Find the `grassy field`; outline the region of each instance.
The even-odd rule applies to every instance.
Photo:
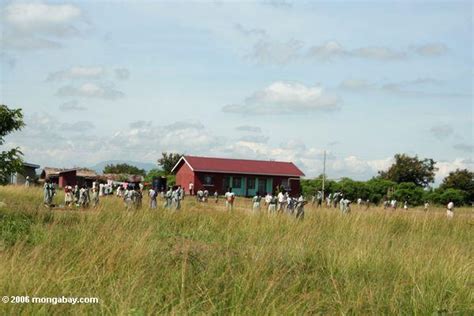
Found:
[[[0,188],[0,280],[0,296],[83,297],[99,297],[100,304],[22,304],[0,303],[0,315],[84,314],[137,315],[160,314],[234,314],[245,315],[280,314],[371,314],[436,315],[441,314],[472,315],[474,311],[474,221],[472,208],[457,209],[455,219],[448,221],[443,209],[396,211],[386,211],[372,207],[367,210],[354,208],[349,215],[344,216],[334,209],[313,209],[307,206],[305,220],[299,221],[285,215],[249,214],[250,201],[237,198],[235,212],[225,213],[223,203],[199,204],[187,197],[181,211],[149,210],[145,198],[143,210],[127,212],[120,200],[114,197],[102,199],[98,208],[85,210],[49,211],[42,204],[42,190],[7,187]]]

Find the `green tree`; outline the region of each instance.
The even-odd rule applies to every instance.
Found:
[[[145,177],[145,182],[152,182],[154,178],[159,178],[157,177],[165,176],[165,172],[163,170],[155,168],[148,171]]]
[[[173,168],[178,162],[183,155],[183,154],[176,153],[172,153],[162,152],[162,157],[158,160],[158,164],[162,169],[165,173],[167,175],[171,174],[171,172]]]
[[[104,167],[103,172],[103,173],[122,174],[127,174],[140,175],[145,176],[146,174],[145,170],[139,168],[125,163],[120,163],[122,164],[109,164]]]
[[[393,194],[393,198],[401,202],[408,201],[409,205],[416,206],[420,205],[424,202],[425,192],[423,188],[412,183],[400,183],[396,188]]]
[[[392,181],[379,178],[374,178],[366,182],[366,187],[369,193],[369,197],[368,198],[371,202],[379,204],[383,199],[390,198],[389,191],[395,188],[397,184]]]
[[[17,131],[24,127],[23,116],[21,109],[10,109],[5,105],[0,105],[0,146],[5,143],[4,137],[12,132]],[[5,151],[1,151],[0,156],[0,184],[4,184],[8,183],[10,175],[16,172],[22,172],[22,153],[18,147]]]
[[[456,189],[464,192],[464,196],[466,197],[465,203],[467,204],[474,201],[474,173],[466,169],[457,169],[454,171],[449,173],[449,175],[443,179],[443,181],[440,187],[441,190],[452,189]]]
[[[432,159],[419,159],[418,156],[411,157],[404,154],[397,154],[394,156],[395,162],[389,168],[387,171],[379,171],[380,178],[393,181],[397,183],[413,183],[418,186],[425,187],[434,181],[435,172],[437,169],[435,166],[436,162]]]
[[[438,193],[435,197],[435,203],[445,205],[451,201],[457,206],[461,206],[461,205],[465,204],[466,199],[466,195],[464,191],[459,190],[450,188],[443,190],[436,190],[437,194]]]
[[[300,183],[301,183],[302,191],[305,196],[311,196],[315,195],[317,191],[321,191],[322,189],[322,181],[323,177],[324,176],[320,175],[316,178],[312,179],[302,179]],[[325,194],[327,197],[327,194],[334,192],[338,190],[338,185],[336,181],[327,179],[325,181]]]
[[[355,181],[349,178],[342,178],[338,183],[339,191],[341,191],[344,195],[344,197],[350,200],[355,201],[359,198],[365,199],[364,200],[369,198],[369,191],[365,182],[359,181]]]

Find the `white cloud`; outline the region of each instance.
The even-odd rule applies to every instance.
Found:
[[[457,93],[440,91],[439,86],[441,86],[444,81],[433,78],[418,78],[413,80],[408,80],[396,82],[380,83],[371,83],[364,79],[350,79],[342,81],[339,85],[339,88],[354,91],[365,91],[386,92],[400,96],[408,97],[435,98],[468,98],[472,97],[472,93]],[[436,91],[422,91],[421,89],[431,88],[436,87]]]
[[[267,33],[264,29],[258,28],[247,28],[240,24],[241,23],[236,23],[235,25],[234,23],[234,28],[240,33],[246,36],[266,36],[267,34]]]
[[[41,28],[46,28],[48,29],[53,26],[63,25],[63,24],[68,23],[81,16],[81,11],[77,6],[66,4],[50,5],[42,3],[13,3],[4,8],[4,17],[6,22],[22,30],[29,30]]]
[[[93,98],[112,99],[110,100],[118,99],[124,97],[124,92],[117,90],[111,86],[100,85],[93,83],[88,82],[83,84],[78,87],[69,85],[68,86],[64,86],[58,89],[57,94],[58,96],[69,97],[84,97]]]
[[[253,134],[251,135],[244,135],[240,137],[239,136],[239,141],[257,143],[264,143],[268,142],[269,138],[270,137],[260,134]]]
[[[40,2],[12,2],[3,9],[1,15],[5,27],[2,42],[3,47],[7,49],[27,50],[48,49],[61,47],[60,39],[73,36],[77,36],[81,34],[79,22],[82,20],[82,12],[79,7],[69,4],[47,4]]]
[[[236,127],[236,130],[240,131],[256,133],[261,133],[262,131],[260,127],[256,126],[247,125],[244,125]]]
[[[445,124],[439,124],[432,127],[431,127],[430,131],[432,135],[436,138],[440,140],[443,140],[449,138],[454,132],[453,128],[449,125]]]
[[[58,81],[62,80],[81,79],[95,79],[103,77],[105,73],[105,68],[100,66],[87,67],[81,66],[76,66],[69,69],[51,73],[47,76],[47,81]]]
[[[354,57],[377,60],[392,60],[403,59],[407,57],[407,52],[397,51],[387,47],[376,46],[370,47],[362,47],[351,50],[345,48],[339,43],[335,41],[329,41],[319,46],[314,46],[309,49],[308,54],[311,57],[327,60],[342,57]]]
[[[350,52],[350,55],[362,58],[378,60],[397,60],[404,59],[408,56],[406,52],[396,51],[392,49],[385,47],[363,47],[354,50]]]
[[[473,144],[459,143],[460,144],[456,144],[452,147],[456,150],[471,154],[472,155],[474,151],[474,146]]]
[[[322,87],[318,85],[314,86],[309,86],[299,83],[278,81],[271,84],[262,90],[256,92],[245,100],[244,104],[238,105],[228,105],[223,108],[223,111],[229,113],[252,114],[291,114],[304,113],[325,110],[333,110],[338,108],[340,101],[337,97],[326,93]]]
[[[90,130],[95,128],[95,124],[89,121],[76,121],[78,122],[70,123],[62,123],[61,126],[61,131],[63,132],[67,132],[82,133],[90,131]]]
[[[445,54],[448,52],[448,48],[445,44],[441,43],[427,43],[429,44],[422,45],[415,48],[415,50],[419,55],[431,57],[432,56],[440,56]]]
[[[342,46],[342,45],[335,41],[330,41],[318,46],[314,46],[309,49],[309,55],[313,57],[319,58],[324,60],[328,60],[337,57],[348,55],[348,53]]]
[[[441,161],[437,162],[436,166],[438,170],[435,177],[435,183],[439,184],[440,183],[441,183],[444,178],[449,175],[449,173],[456,170],[457,169],[465,169],[474,170],[474,162],[471,160],[466,159],[462,158],[457,158],[452,161]]]
[[[122,80],[127,80],[130,76],[130,71],[128,69],[124,68],[119,68],[115,69],[115,74],[117,79]]]
[[[367,80],[361,79],[349,79],[342,81],[339,86],[340,88],[350,90],[361,90],[368,89],[373,87],[373,84],[369,83]]]
[[[412,48],[397,50],[389,47],[379,46],[368,46],[352,49],[348,49],[336,41],[329,41],[321,45],[317,45],[309,48],[307,55],[310,57],[327,60],[344,57],[353,57],[371,60],[388,61],[403,60],[414,55],[414,53],[424,56],[439,56],[443,54],[447,51],[447,46],[440,43],[430,43]]]
[[[81,105],[79,105],[78,101],[74,100],[66,102],[65,102],[60,105],[59,108],[62,111],[68,112],[69,111],[85,111],[87,108]]]
[[[247,57],[259,63],[264,64],[277,64],[281,65],[286,64],[299,58],[300,56],[300,51],[303,46],[302,42],[298,41],[294,39],[291,39],[286,42],[275,41],[268,39],[259,39],[254,45],[252,51]]]

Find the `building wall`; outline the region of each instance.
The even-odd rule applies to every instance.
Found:
[[[221,195],[225,193],[230,186],[236,195],[243,196],[253,196],[258,190],[261,196],[262,195],[275,192],[282,184],[288,185],[288,177],[261,175],[263,176],[255,175],[229,174],[217,173],[205,173],[197,172],[195,178],[195,191],[200,190],[207,190],[212,194],[216,191]],[[299,180],[294,179],[289,181],[292,196],[298,196],[301,192]],[[240,188],[237,188],[234,184],[234,178],[240,178]],[[255,182],[254,189],[249,188],[249,181],[252,178]],[[212,178],[211,184],[206,184],[206,179],[208,177]]]
[[[22,185],[25,184],[26,178],[28,175],[30,178],[30,183],[32,183],[36,178],[36,173],[35,168],[24,166],[23,171],[20,173],[16,173],[11,176],[10,184]]]
[[[75,186],[77,183],[76,175],[76,171],[74,170],[72,170],[68,172],[64,172],[60,174],[59,179],[58,186],[61,188],[65,187],[67,185],[71,186]]]
[[[185,190],[187,195],[188,193],[189,187],[189,183],[194,183],[195,192],[198,184],[196,182],[195,175],[194,173],[188,165],[184,162],[183,162],[176,174],[176,184],[182,186]]]

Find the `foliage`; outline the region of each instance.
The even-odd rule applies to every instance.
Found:
[[[466,202],[467,198],[466,199],[466,194],[464,191],[450,188],[446,189],[438,188],[430,191],[425,194],[425,200],[436,204],[445,205],[451,201],[455,204],[455,206],[469,205],[469,202]]]
[[[373,203],[378,203],[385,197],[387,197],[387,193],[390,189],[395,188],[397,184],[393,181],[375,178],[365,182],[363,181],[355,181],[349,178],[343,178],[338,181],[330,180],[326,180],[325,185],[325,190],[326,194],[333,193],[338,191],[344,193],[345,197],[353,201],[357,200],[359,198],[365,200],[369,199]],[[322,175],[314,179],[305,179],[301,180],[301,184],[304,195],[309,196],[315,195],[317,191],[321,191],[322,185]]]
[[[312,179],[302,179],[300,183],[301,183],[302,191],[305,196],[315,195],[317,191],[321,191],[322,189],[322,182],[323,176],[321,175],[316,178]],[[326,179],[325,182],[325,192],[330,193],[328,192],[333,192],[337,191],[337,182],[333,180]]]
[[[144,179],[146,183],[147,182],[152,182],[154,178],[156,178],[160,177],[165,176],[165,172],[163,170],[157,169],[156,168],[148,171]]]
[[[364,200],[368,199],[370,194],[367,186],[365,182],[359,181],[355,181],[349,178],[342,178],[337,184],[338,190],[344,194],[344,197],[352,201],[354,201],[361,197]]]
[[[379,178],[374,178],[366,182],[366,187],[369,193],[369,197],[368,198],[371,202],[376,204],[380,203],[384,199],[391,198],[389,192],[396,187],[396,183],[392,181]]]
[[[172,186],[176,184],[176,179],[175,175],[169,174],[167,175],[164,170],[158,169],[151,169],[147,174],[145,177],[145,182],[152,182],[154,178],[156,178],[164,176],[167,178],[167,184],[168,186]]]
[[[118,174],[123,174],[140,175],[145,176],[147,172],[143,169],[139,169],[138,167],[130,165],[126,163],[122,163],[120,164],[109,164],[104,167],[103,171],[104,175],[105,173]]]
[[[411,182],[418,186],[426,187],[427,186],[434,181],[435,172],[437,169],[435,166],[436,162],[432,159],[427,158],[422,160],[417,157],[411,157],[405,154],[397,154],[394,156],[395,162],[389,168],[387,171],[379,171],[380,178],[393,181],[397,183]]]
[[[11,109],[4,105],[0,105],[0,146],[5,143],[4,137],[13,132],[19,130],[24,127],[23,116],[21,109]],[[21,172],[23,167],[22,164],[22,153],[18,147],[9,150],[0,152],[0,184],[4,184],[8,183],[10,175],[16,172]]]
[[[401,183],[397,185],[392,197],[398,201],[403,202],[407,201],[411,206],[415,206],[423,204],[425,195],[425,191],[421,187],[416,185],[413,183]]]
[[[444,190],[449,189],[456,189],[464,192],[465,199],[463,202],[467,204],[474,201],[474,173],[466,169],[457,169],[454,171],[449,173],[448,177],[445,177],[441,185],[440,184],[440,189]]]
[[[162,152],[162,157],[158,159],[158,165],[161,166],[162,170],[164,171],[166,175],[170,175],[173,168],[178,162],[183,155],[183,154],[176,153],[172,153]]]

